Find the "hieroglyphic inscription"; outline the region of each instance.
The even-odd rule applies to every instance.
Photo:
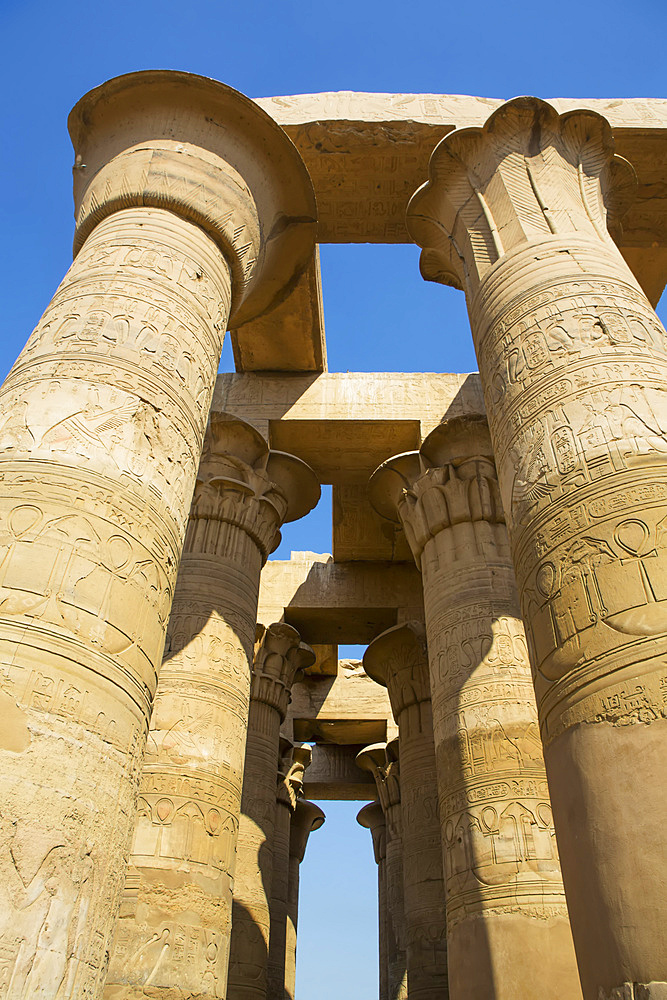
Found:
[[[5,975],[12,996],[93,995],[106,971],[104,956],[123,876],[150,703],[154,694],[187,514],[229,303],[229,268],[208,237],[165,213],[135,210],[107,220],[97,228],[60,287],[2,388],[3,416],[0,428],[0,503],[4,528],[0,541],[0,670],[2,690],[21,732],[2,748],[4,785],[2,814],[14,830],[12,851],[23,889],[5,912],[11,926],[6,935]],[[220,315],[214,319],[185,283],[185,264],[205,272]],[[23,765],[6,753],[22,741],[31,750]]]
[[[614,274],[618,263],[609,264],[614,280],[604,281],[589,274],[574,281],[553,281],[518,299],[498,288],[494,293],[506,307],[498,311],[480,342],[480,368],[494,425],[504,503],[513,511],[510,526],[531,654],[538,673],[538,696],[546,697],[550,682],[559,680],[593,654],[667,633],[667,560],[665,556],[667,517],[667,424],[664,417],[667,386],[667,335],[640,292],[627,279]],[[576,252],[584,268],[601,270],[600,253],[590,248]],[[540,350],[528,355],[525,344],[540,343]],[[556,716],[549,723],[550,731],[561,725]],[[654,713],[662,714],[661,702],[652,703]],[[605,669],[602,662],[588,681]],[[509,370],[517,374],[510,388]],[[497,394],[504,384],[502,403]]]

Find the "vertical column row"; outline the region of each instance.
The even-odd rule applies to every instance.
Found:
[[[188,990],[210,997],[225,996],[231,926],[231,902],[242,786],[252,658],[261,567],[274,546],[281,523],[302,516],[319,498],[319,488],[309,467],[290,456],[271,452],[260,434],[244,422],[215,413],[207,430],[169,625],[169,641],[159,680],[139,790],[139,806],[128,875],[105,990],[106,997],[141,995],[143,988]]]
[[[0,514],[6,529],[0,542],[0,698],[5,725],[0,743],[0,793],[5,863],[0,883],[0,938],[13,994],[49,998],[99,996],[123,879],[141,759],[195,478],[225,329],[262,312],[292,283],[312,252],[315,218],[313,189],[299,155],[279,127],[252,102],[220,84],[185,74],[155,72],[121,77],[88,94],[69,119],[75,148],[76,258],[0,391],[3,414],[0,484]]]
[[[398,726],[400,751],[402,855],[408,996],[413,1000],[448,997],[447,938],[441,840],[437,796],[436,765],[426,643],[423,626],[417,622],[410,622],[385,631],[368,646],[362,661],[367,675],[388,688],[393,714]]]
[[[269,625],[259,642],[253,665],[237,860],[234,889],[228,996],[229,1000],[265,1000],[267,989],[273,861],[273,847],[276,813],[276,782],[279,760],[280,727],[287,711],[292,683],[298,671],[314,662],[315,654],[300,638],[299,633],[286,623]]]
[[[446,137],[431,156],[430,179],[412,198],[407,216],[411,234],[421,246],[424,277],[465,288],[533,668],[542,737],[577,956],[586,1000],[607,1000],[630,995],[662,996],[667,988],[666,915],[663,882],[667,796],[657,783],[666,763],[667,539],[667,425],[664,402],[667,385],[667,335],[611,238],[633,193],[634,175],[628,164],[614,155],[611,127],[603,117],[585,110],[558,115],[552,106],[533,98],[519,98],[500,107],[482,128],[459,130]]]
[[[357,755],[356,762],[359,767],[370,772],[374,777],[385,820],[386,838],[385,850],[386,910],[384,920],[387,990],[389,1000],[406,1000],[408,993],[406,949],[407,951],[404,894],[404,885],[400,772],[398,739],[394,739],[390,744],[376,744],[367,747]]]
[[[527,655],[487,426],[483,419],[456,418],[438,426],[424,441],[421,451],[399,456],[382,465],[371,478],[370,500],[381,514],[401,521],[423,579],[443,859],[446,876],[448,961],[451,997],[488,998],[577,997],[578,985],[567,911],[558,860]]]

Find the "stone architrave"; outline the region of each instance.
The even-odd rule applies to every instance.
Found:
[[[374,858],[378,867],[378,945],[379,967],[379,1000],[388,1000],[388,981],[387,950],[386,946],[387,938],[386,928],[387,922],[386,895],[386,826],[384,812],[380,802],[371,802],[364,806],[357,815],[357,820],[360,825],[370,830],[373,844]]]
[[[616,1000],[634,989],[651,998],[667,992],[665,849],[667,792],[656,784],[666,762],[667,526],[667,335],[610,236],[620,234],[620,218],[633,197],[634,175],[628,163],[615,156],[610,124],[594,111],[578,110],[560,115],[548,104],[530,96],[503,104],[481,128],[454,131],[441,142],[431,158],[430,179],[413,197],[407,218],[412,237],[422,246],[422,275],[465,289],[531,655],[546,765],[578,962],[586,1000]]]
[[[297,941],[300,865],[304,858],[309,837],[311,832],[321,827],[325,821],[325,815],[322,809],[314,803],[303,799],[298,799],[291,817],[289,852],[289,881],[287,934],[285,960],[285,1000],[294,1000],[295,994]]]
[[[281,738],[281,753],[276,800],[276,812],[273,839],[273,863],[270,908],[270,932],[267,983],[267,1000],[286,1000],[286,952],[288,939],[291,823],[303,786],[304,772],[311,762],[312,750],[308,745],[294,746],[289,740]]]
[[[387,687],[394,717],[398,726],[402,824],[402,857],[406,937],[407,983],[410,1000],[432,1000],[449,997],[447,962],[447,928],[443,866],[428,660],[424,625],[417,621],[410,621],[383,632],[367,648],[363,660],[365,672],[377,682]]]
[[[378,512],[401,522],[423,577],[439,805],[447,903],[449,988],[453,999],[531,1000],[538,995],[546,1000],[580,996],[566,904],[558,859],[528,659],[486,420],[479,418],[452,418],[427,435],[420,452],[397,456],[378,468],[371,481],[370,497]],[[398,678],[408,698],[412,682]],[[405,765],[402,759],[403,792],[405,796]]]
[[[292,684],[297,673],[315,661],[313,650],[301,641],[297,630],[285,623],[274,623],[264,630],[256,650],[252,673],[244,774],[234,887],[228,989],[227,1000],[266,1000],[267,984],[273,861],[273,841],[276,813],[276,778],[279,762],[280,727],[285,718]]]
[[[4,723],[0,746],[3,873],[0,877],[0,939],[6,975],[16,996],[89,998],[100,995],[133,825],[138,777],[188,514],[225,329],[265,312],[291,286],[312,255],[316,221],[312,186],[297,151],[281,129],[249,99],[212,80],[174,72],[146,72],[118,78],[87,94],[71,113],[69,125],[76,153],[74,176],[76,217],[75,260],[0,390],[0,516],[3,524],[0,587],[0,706]]]
[[[129,867],[104,995],[108,1000],[143,996],[149,986],[156,997],[178,991],[204,997],[225,997],[231,926],[232,890],[240,811],[251,671],[261,567],[275,545],[281,523],[303,516],[319,499],[319,486],[310,468],[292,456],[270,451],[261,435],[245,422],[215,413],[207,429],[168,629],[168,646],[159,679],[139,788],[139,805]]]
[[[406,951],[406,927],[404,897],[402,826],[398,739],[387,744],[381,743],[368,746],[355,757],[357,766],[371,773],[374,778],[380,803],[384,812],[386,832],[385,855],[385,897],[386,901],[385,938],[388,1000],[407,1000],[408,991]]]

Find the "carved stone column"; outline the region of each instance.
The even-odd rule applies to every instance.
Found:
[[[278,623],[267,627],[257,648],[252,673],[245,765],[233,900],[232,930],[229,973],[228,1000],[262,1000],[266,997],[270,927],[270,903],[272,887],[273,841],[276,810],[276,776],[278,767],[280,728],[289,703],[291,687],[297,671],[314,663],[315,654],[300,638],[299,633],[288,624]]]
[[[614,154],[611,128],[606,120],[588,109],[560,115],[549,105],[534,98],[519,98],[499,108],[482,128],[451,132],[432,155],[429,182],[414,196],[409,209],[409,228],[422,250],[423,276],[465,288],[483,385],[533,668],[546,763],[577,954],[586,1000],[609,1000],[642,988],[651,997],[667,989],[667,898],[664,887],[667,792],[655,784],[666,762],[667,540],[667,417],[667,344],[665,331],[610,237],[633,192],[632,168]]]
[[[304,515],[317,501],[320,489],[310,468],[292,456],[270,451],[258,431],[242,421],[215,414],[207,431],[168,630],[169,641],[158,684],[140,784],[137,823],[105,993],[106,998],[143,996],[148,985],[156,997],[177,990],[203,997],[222,997],[226,991],[234,866],[239,821],[252,657],[261,566],[276,543],[280,524]]]
[[[219,83],[182,73],[152,72],[119,77],[85,96],[69,117],[75,150],[76,258],[0,391],[0,516],[3,525],[0,585],[0,703],[5,724],[0,742],[0,797],[6,842],[0,886],[0,938],[14,993],[47,998],[99,996],[132,832],[137,780],[189,509],[225,329],[262,313],[289,287],[312,253],[315,207],[311,184],[298,154],[281,129],[251,101]]]
[[[367,747],[355,758],[359,767],[373,774],[384,814],[386,831],[385,856],[386,907],[385,928],[385,938],[388,1000],[407,1000],[408,992],[406,950],[406,928],[405,924],[402,828],[398,743],[397,739],[388,744],[375,744]]]
[[[438,426],[424,441],[421,452],[401,455],[380,466],[371,480],[371,499],[378,512],[401,521],[423,578],[434,733],[447,900],[448,959],[451,996],[480,1000],[531,1000],[538,995],[549,1000],[578,996],[578,984],[567,911],[557,855],[528,660],[486,421],[482,418],[456,418]],[[411,686],[401,678],[407,697]]]
[[[276,799],[276,812],[273,839],[273,868],[270,907],[270,933],[267,984],[267,1000],[286,1000],[286,952],[288,939],[290,860],[290,843],[291,823],[302,788],[304,773],[311,761],[312,751],[308,745],[295,746],[288,740],[281,739],[282,748]]]
[[[378,869],[378,944],[379,966],[379,1000],[388,1000],[388,991],[387,942],[386,873],[386,827],[384,813],[381,805],[377,802],[371,802],[364,806],[357,815],[357,820],[360,825],[370,830],[372,837],[374,856]]]
[[[325,820],[325,814],[318,805],[300,798],[296,804],[291,820],[289,852],[290,856],[287,933],[285,965],[285,1000],[294,1000],[295,992],[298,914],[300,871],[300,865],[304,857],[310,833],[322,826]]]
[[[417,622],[408,622],[385,631],[368,646],[362,661],[367,675],[388,688],[393,714],[399,730],[404,898],[405,920],[407,940],[407,981],[410,1000],[448,997],[447,937],[441,837],[428,663],[424,626]]]

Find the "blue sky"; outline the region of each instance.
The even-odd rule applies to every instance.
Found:
[[[558,3],[470,3],[339,0],[335,3],[254,0],[118,1],[113,4],[83,4],[65,0],[0,0],[0,91],[2,95],[0,157],[3,235],[0,245],[0,373],[8,371],[72,259],[71,145],[65,128],[68,111],[83,93],[116,74],[154,67],[180,69],[218,78],[252,97],[337,90],[469,94],[505,98],[528,93],[544,97],[667,97],[664,51],[667,5],[663,0],[562,0]],[[462,294],[422,282],[417,271],[417,247],[322,247],[324,305],[330,370],[468,371],[476,368]],[[353,816],[362,803],[328,805],[329,822],[313,836],[303,867],[297,1000],[370,1000],[377,992],[375,915],[376,872],[368,832],[356,826]],[[330,506],[324,501],[313,516],[286,530],[281,554],[292,549],[329,550]]]

